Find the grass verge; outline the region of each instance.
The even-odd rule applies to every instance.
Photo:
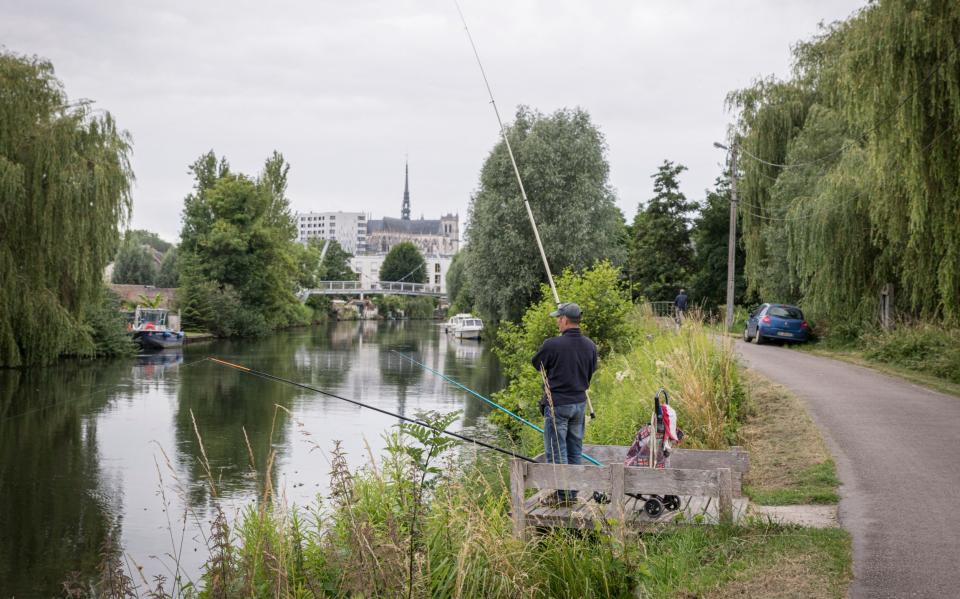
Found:
[[[839,529],[807,529],[794,526],[781,526],[756,523],[746,527],[728,528],[716,527],[684,528],[668,533],[662,533],[647,543],[649,574],[642,586],[647,595],[653,597],[689,597],[708,598],[753,597],[771,598],[778,597],[837,598],[844,596],[852,575],[850,538],[846,532]]]
[[[868,358],[865,351],[850,346],[836,347],[816,343],[798,347],[801,350],[816,355],[844,361],[856,365],[872,369],[887,375],[894,376],[939,392],[960,397],[960,384],[944,378],[919,371],[915,369],[895,364],[876,361]]]
[[[751,461],[750,471],[745,481],[744,492],[755,503],[763,505],[834,504],[839,501],[838,484],[834,464],[819,432],[799,399],[784,388],[754,373],[747,372],[745,378],[750,410],[739,432],[741,440],[750,453]]]

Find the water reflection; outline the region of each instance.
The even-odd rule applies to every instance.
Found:
[[[0,371],[0,597],[59,596],[61,583],[70,571],[93,572],[106,531],[115,526],[127,552],[143,566],[146,574],[164,573],[163,556],[179,549],[171,544],[167,516],[175,525],[186,509],[191,513],[182,548],[184,567],[195,575],[205,553],[202,530],[209,518],[212,498],[198,438],[198,430],[223,504],[230,510],[253,500],[266,483],[283,491],[291,502],[305,504],[326,488],[326,451],[340,438],[354,464],[365,459],[367,442],[375,452],[382,446],[381,433],[395,423],[391,418],[316,393],[243,374],[202,359],[209,354],[410,416],[419,410],[464,411],[459,427],[476,427],[487,406],[399,357],[393,350],[403,352],[487,395],[503,385],[496,362],[485,346],[446,338],[432,323],[362,321],[338,323],[257,340],[219,342],[117,362],[68,363],[52,368],[23,371]],[[166,513],[159,494],[161,476],[170,506]],[[272,449],[277,458],[267,480],[266,464]]]
[[[95,367],[74,365],[19,371],[0,371],[0,596],[35,596],[55,593],[65,573],[76,570],[88,571],[95,565],[97,553],[113,518],[118,512],[117,484],[102,470],[98,458],[97,416],[115,395],[128,384],[129,368],[116,364]]]

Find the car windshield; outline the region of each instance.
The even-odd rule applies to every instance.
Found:
[[[767,315],[784,318],[803,320],[803,313],[797,308],[789,306],[772,306],[767,311]]]

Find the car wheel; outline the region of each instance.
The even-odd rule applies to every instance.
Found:
[[[750,342],[751,338],[748,333],[748,328],[745,328],[743,334],[743,340],[746,342]]]
[[[753,340],[756,345],[760,345],[764,344],[764,342],[763,337],[759,328],[758,326],[756,333],[756,334]]]

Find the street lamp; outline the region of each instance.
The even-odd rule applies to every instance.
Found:
[[[728,245],[727,282],[725,328],[729,331],[733,326],[733,309],[735,290],[735,253],[737,218],[737,189],[736,184],[737,166],[736,138],[730,148],[718,142],[713,143],[714,147],[728,151],[730,156],[730,162],[731,194]]]

